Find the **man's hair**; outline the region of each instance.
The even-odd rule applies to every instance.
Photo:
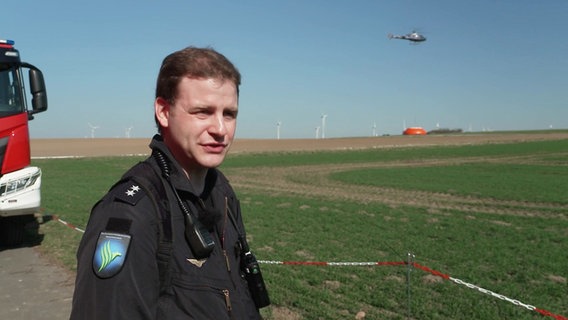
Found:
[[[223,55],[211,48],[188,47],[175,52],[165,57],[162,63],[157,80],[155,98],[159,97],[164,99],[170,104],[174,104],[177,94],[178,85],[182,79],[186,77],[196,79],[206,79],[211,78],[226,81],[230,81],[235,84],[238,96],[241,79],[241,75],[237,68]],[[156,118],[156,124],[160,130],[159,123]]]

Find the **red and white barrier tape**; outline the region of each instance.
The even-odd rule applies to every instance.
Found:
[[[83,233],[85,232],[84,230],[77,227],[72,224],[65,221],[59,218],[58,216],[54,215],[53,214],[52,219],[58,221],[63,224],[70,228],[79,232]]]
[[[291,265],[301,265],[324,266],[392,266],[405,265],[407,262],[319,262],[311,261],[313,262],[307,261],[274,261],[258,260],[259,263],[264,264],[268,264]]]
[[[568,318],[561,315],[555,314],[543,309],[536,308],[536,307],[505,296],[461,280],[419,264],[414,262],[411,266],[453,282],[460,285],[464,285],[469,288],[474,289],[482,293],[490,295],[497,298],[539,313],[544,316],[552,317],[557,320],[568,320]],[[307,261],[281,261],[259,260],[257,262],[262,264],[283,265],[321,266],[395,266],[408,265],[409,263],[404,261],[370,262],[329,262]],[[61,219],[55,215],[52,215],[53,219],[58,221],[66,226],[79,232],[84,233],[85,231]]]
[[[440,277],[444,279],[449,280],[457,284],[464,285],[469,288],[474,289],[482,293],[487,294],[500,299],[525,308],[531,311],[537,312],[544,316],[548,316],[558,320],[568,320],[568,318],[561,315],[555,314],[545,310],[537,308],[534,306],[523,303],[518,300],[512,299],[505,296],[469,283],[432,269],[417,263],[411,263],[412,266],[416,268]],[[259,260],[258,262],[262,264],[289,265],[320,266],[393,266],[408,265],[408,262],[403,261],[387,262],[332,262],[302,261],[277,261]]]

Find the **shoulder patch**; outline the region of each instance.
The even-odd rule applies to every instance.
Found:
[[[146,193],[145,192],[138,183],[132,180],[129,180],[116,186],[113,190],[114,198],[121,201],[132,205],[136,205],[141,199],[145,197]]]
[[[128,251],[130,244],[131,236],[126,234],[104,232],[100,232],[92,262],[93,270],[98,277],[103,278],[109,278],[114,276],[120,272],[126,260]]]

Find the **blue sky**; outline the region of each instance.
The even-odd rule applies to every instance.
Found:
[[[79,138],[92,136],[89,124],[96,125],[95,137],[125,137],[128,127],[132,138],[150,138],[155,132],[152,112],[156,76],[162,59],[168,54],[189,45],[211,46],[229,57],[239,68],[243,77],[237,138],[276,138],[279,121],[281,138],[314,138],[322,116],[326,113],[325,138],[371,136],[375,124],[377,134],[400,134],[405,126],[422,126],[428,131],[437,127],[477,131],[488,130],[523,130],[568,128],[567,59],[568,2],[563,0],[489,0],[467,1],[443,0],[342,1],[304,0],[274,1],[148,1],[144,0],[52,1],[17,0],[3,2],[0,38],[14,39],[24,61],[37,65],[44,73],[48,89],[49,109],[30,123],[31,138]],[[410,45],[407,41],[387,39],[387,33],[402,34],[419,30],[429,39],[420,45]]]

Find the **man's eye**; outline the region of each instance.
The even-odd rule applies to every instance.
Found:
[[[205,109],[198,109],[200,110],[195,110],[192,112],[191,113],[195,115],[200,117],[204,117],[208,116],[211,112]]]
[[[232,112],[232,111],[230,112],[225,112],[224,114],[225,118],[230,119],[236,119],[237,115],[237,112]]]

